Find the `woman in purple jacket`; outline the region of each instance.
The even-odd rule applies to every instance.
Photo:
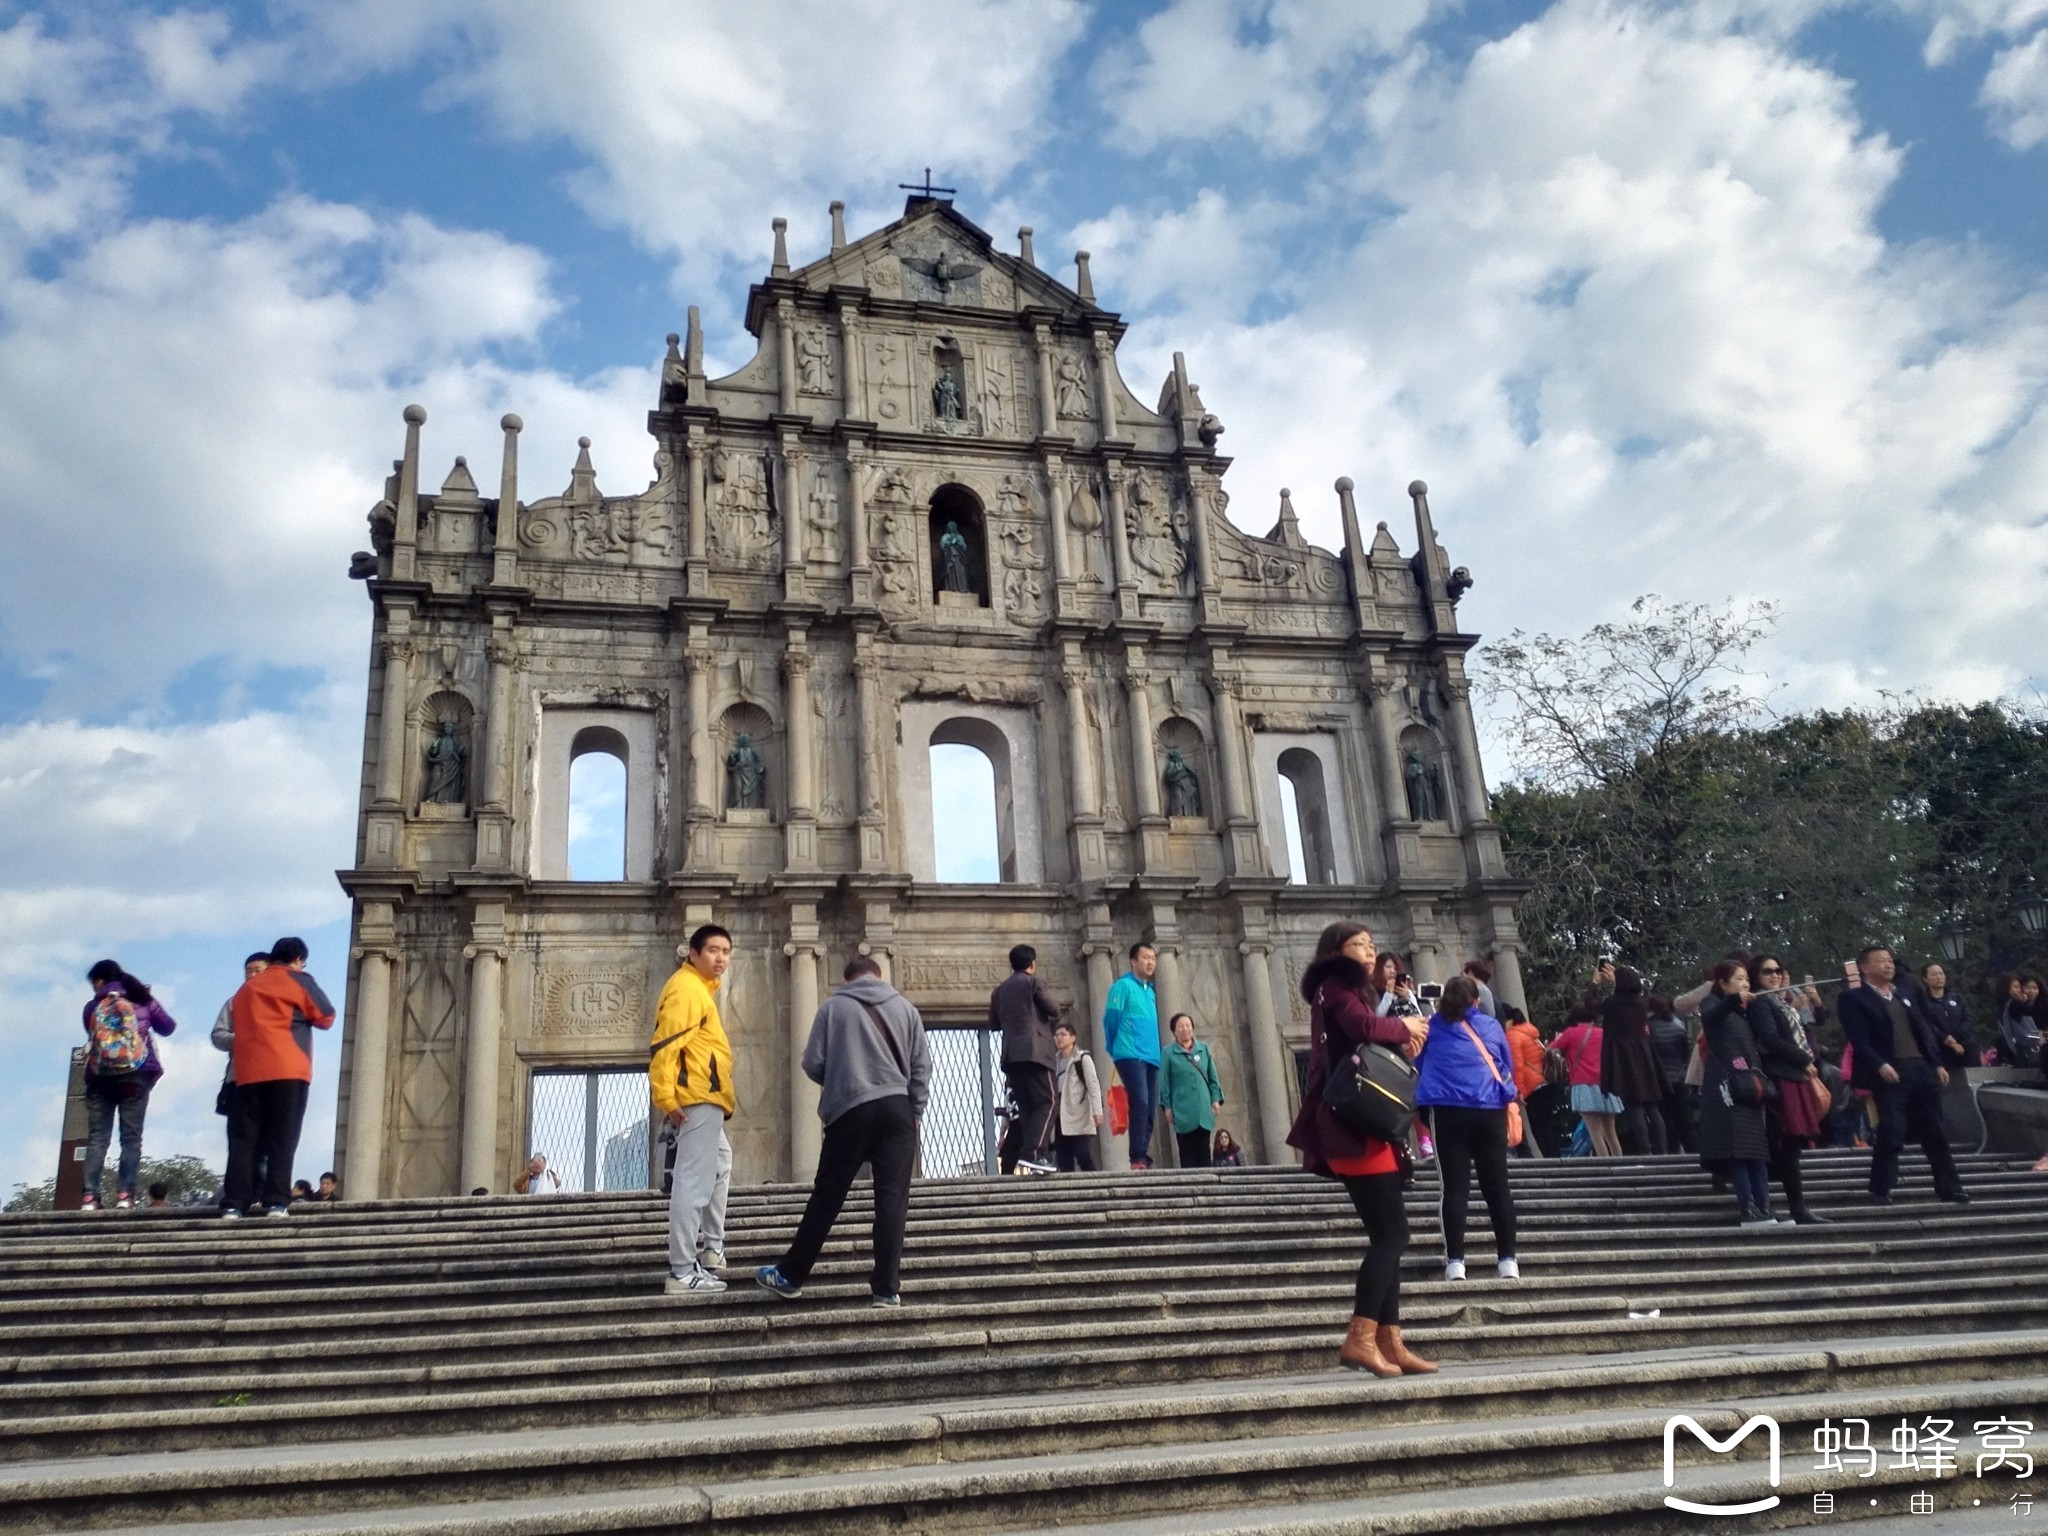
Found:
[[[173,1034],[177,1023],[154,998],[149,987],[110,959],[94,963],[87,976],[95,991],[83,1011],[83,1025],[88,1041],[85,1085],[88,1119],[82,1210],[99,1210],[104,1161],[117,1115],[120,1129],[116,1206],[125,1209],[134,1206],[148,1098],[163,1070],[156,1046],[157,1037]]]
[[[1477,985],[1464,974],[1448,980],[1418,1060],[1417,1107],[1432,1106],[1441,1183],[1440,1216],[1446,1251],[1446,1280],[1465,1279],[1464,1242],[1471,1175],[1475,1164],[1494,1232],[1498,1274],[1501,1279],[1519,1279],[1514,1211],[1508,1180],[1508,1106],[1517,1100],[1511,1050],[1500,1024],[1477,1008]]]

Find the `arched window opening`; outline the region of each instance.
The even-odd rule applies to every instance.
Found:
[[[989,607],[988,565],[984,514],[981,502],[973,492],[958,484],[948,484],[935,491],[930,504],[929,535],[934,601],[940,605]]]
[[[1301,833],[1299,806],[1292,780],[1283,776],[1279,784],[1283,826],[1288,864],[1288,879],[1290,884],[1303,885],[1309,883]]]
[[[571,743],[568,782],[567,855],[568,878],[577,881],[620,881],[626,878],[627,796],[627,742],[618,732],[602,727],[589,727],[579,732]]]
[[[985,720],[962,716],[942,723],[930,736],[935,876],[941,882],[968,883],[1014,882],[1019,878],[1009,743],[1001,728]]]
[[[929,748],[933,804],[933,830],[936,876],[941,883],[999,883],[1003,877],[997,814],[994,764],[984,752],[966,744],[935,744]]]
[[[1291,878],[1299,884],[1332,885],[1339,883],[1322,762],[1316,753],[1300,747],[1283,751],[1278,758],[1283,815],[1287,833]]]

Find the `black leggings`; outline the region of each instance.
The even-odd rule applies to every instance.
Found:
[[[1505,1110],[1439,1105],[1433,1108],[1437,1159],[1441,1178],[1441,1221],[1447,1259],[1463,1259],[1471,1176],[1475,1166],[1494,1232],[1496,1255],[1503,1258],[1516,1255],[1515,1213],[1509,1189]]]
[[[1341,1181],[1365,1228],[1369,1242],[1357,1274],[1353,1316],[1387,1325],[1399,1324],[1399,1266],[1410,1237],[1403,1199],[1403,1182],[1399,1171],[1376,1174],[1344,1176]]]
[[[1623,1117],[1641,1153],[1663,1155],[1672,1150],[1660,1101],[1628,1101]]]

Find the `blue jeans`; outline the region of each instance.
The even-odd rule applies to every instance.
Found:
[[[120,1149],[117,1173],[117,1193],[133,1196],[136,1192],[147,1103],[153,1082],[137,1073],[126,1077],[106,1078],[88,1076],[85,1087],[88,1116],[88,1137],[83,1172],[84,1194],[101,1199],[104,1165],[117,1114],[120,1133]]]
[[[1745,1208],[1768,1209],[1770,1191],[1768,1163],[1762,1160],[1740,1159],[1732,1161],[1732,1180],[1738,1201]]]
[[[1132,1164],[1149,1163],[1150,1141],[1157,1113],[1157,1085],[1160,1068],[1157,1064],[1122,1058],[1114,1060],[1116,1072],[1126,1091],[1129,1113],[1129,1156]]]

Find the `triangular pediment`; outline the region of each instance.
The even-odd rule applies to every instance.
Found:
[[[842,249],[792,272],[790,280],[817,293],[836,287],[862,287],[878,298],[942,304],[952,307],[1010,312],[1033,307],[1100,319],[1104,311],[1050,275],[1016,255],[996,249],[993,238],[943,199],[911,198],[904,217],[845,245]]]

